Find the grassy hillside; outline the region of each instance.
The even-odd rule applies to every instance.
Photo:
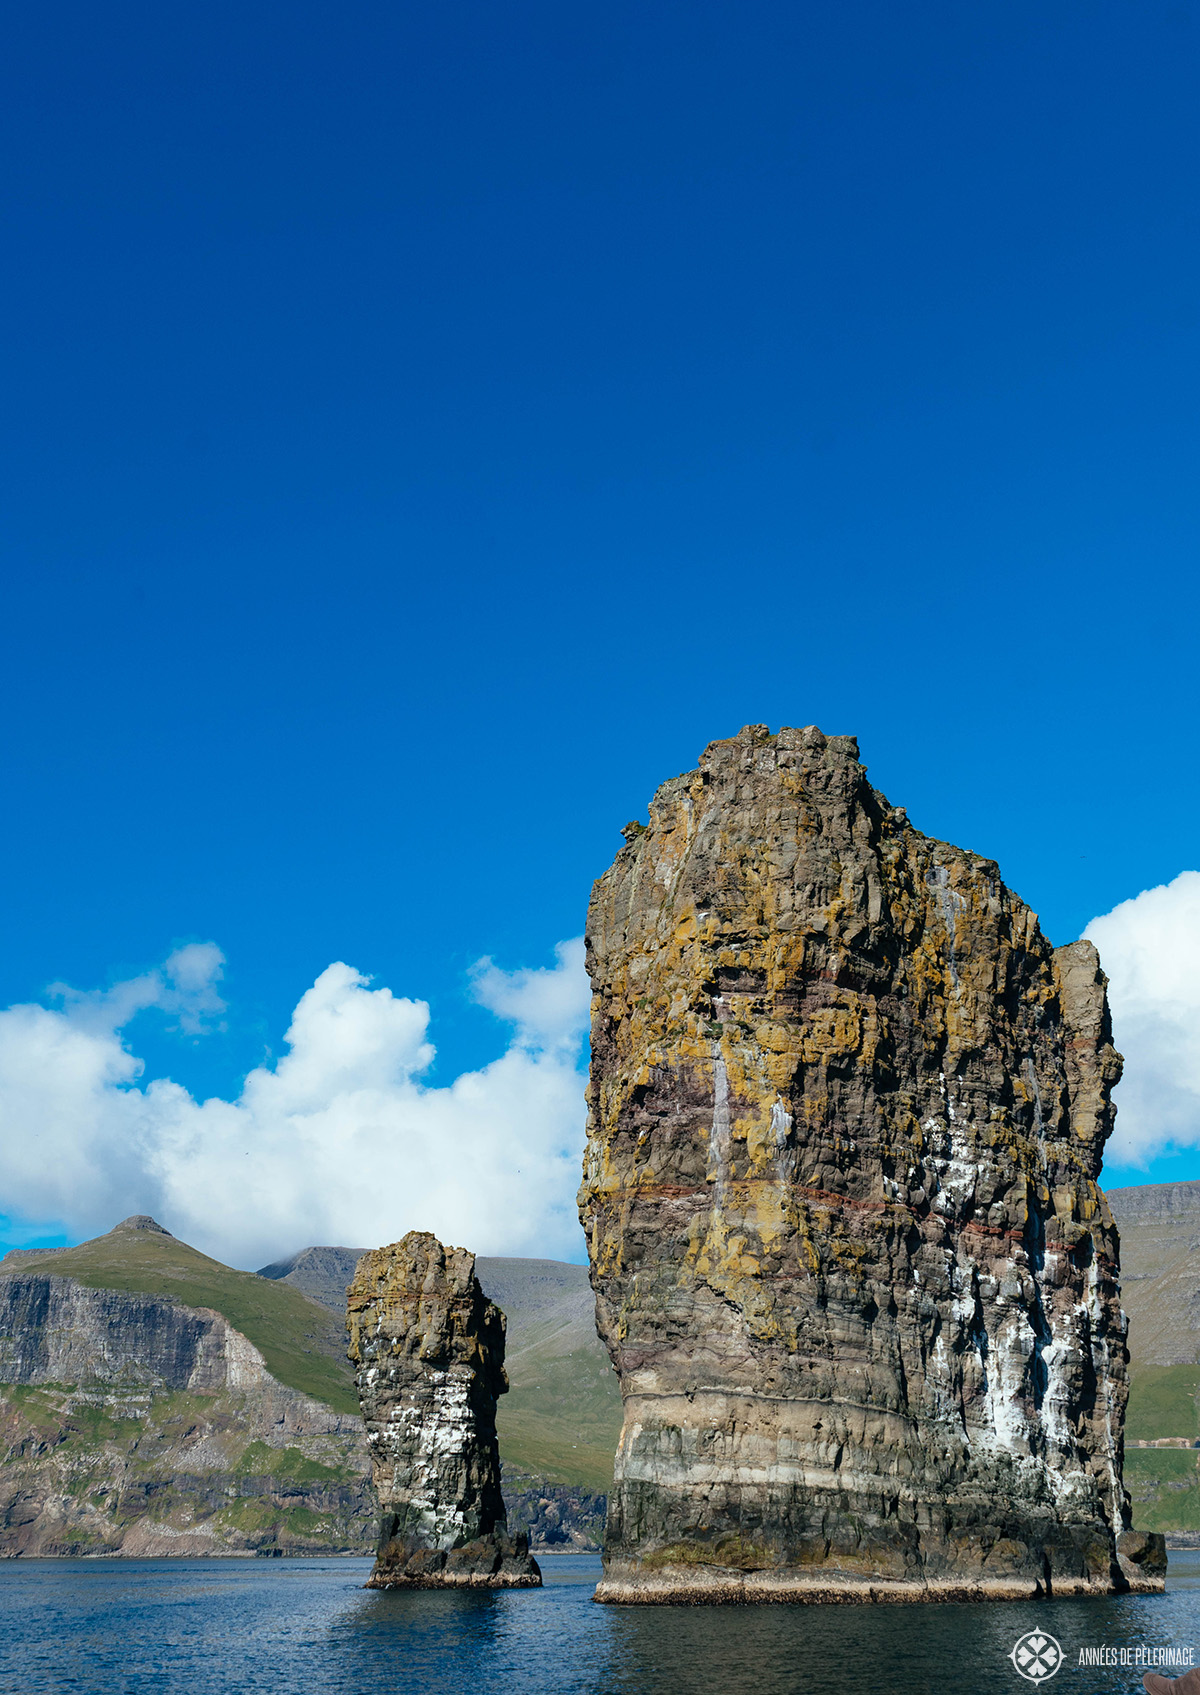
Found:
[[[1129,1443],[1167,1438],[1184,1438],[1194,1440],[1200,1437],[1200,1420],[1197,1413],[1196,1393],[1200,1378],[1200,1364],[1182,1364],[1162,1367],[1135,1363],[1131,1367],[1130,1393],[1126,1419],[1126,1439]]]
[[[1125,1483],[1131,1497],[1134,1527],[1140,1530],[1176,1533],[1200,1531],[1200,1475],[1197,1468],[1198,1452],[1190,1449],[1131,1448],[1126,1450]]]
[[[502,1398],[497,1409],[497,1426],[503,1460],[551,1482],[575,1485],[605,1493],[612,1485],[614,1455],[621,1428],[621,1401],[606,1354],[598,1360],[594,1349],[563,1354],[540,1350],[536,1342],[510,1363],[510,1393]]]
[[[1138,1441],[1152,1442],[1164,1438],[1198,1439],[1200,1431],[1196,1394],[1200,1379],[1200,1364],[1179,1364],[1168,1366],[1139,1365],[1135,1360],[1131,1365],[1127,1418],[1124,1480],[1131,1497],[1135,1529],[1176,1533],[1200,1531],[1200,1451],[1193,1449],[1136,1447]]]
[[[508,1323],[506,1361],[511,1391],[498,1402],[497,1425],[504,1462],[552,1482],[606,1493],[612,1484],[614,1454],[622,1426],[620,1390],[606,1351],[595,1333],[594,1304],[586,1267],[553,1261],[479,1257],[477,1273],[487,1294],[504,1309]]]
[[[190,1306],[215,1309],[258,1348],[276,1379],[344,1413],[358,1413],[351,1370],[344,1354],[344,1331],[341,1319],[293,1287],[225,1266],[169,1235],[151,1221],[126,1222],[105,1235],[71,1248],[47,1253],[24,1252],[5,1261],[0,1271],[38,1271],[71,1278],[90,1286],[165,1296]]]

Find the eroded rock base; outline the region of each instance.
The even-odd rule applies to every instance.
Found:
[[[1129,1592],[1130,1586],[1073,1579],[1047,1597],[1044,1585],[995,1580],[973,1584],[955,1580],[927,1583],[897,1582],[856,1578],[825,1569],[818,1575],[791,1573],[785,1575],[712,1571],[701,1575],[682,1568],[677,1573],[663,1572],[652,1577],[606,1578],[597,1586],[593,1599],[599,1603],[631,1605],[747,1605],[773,1603],[825,1604],[850,1603],[912,1603],[1020,1600],[1088,1595],[1099,1596]],[[1165,1584],[1160,1580],[1136,1592],[1161,1592]]]
[[[390,1535],[382,1542],[367,1587],[381,1589],[422,1589],[452,1587],[490,1588],[529,1588],[542,1586],[540,1569],[529,1552],[528,1539],[523,1533],[511,1537],[502,1531],[497,1531],[450,1550],[430,1549],[409,1538]]]
[[[1019,1569],[972,1576],[951,1572],[941,1577],[895,1577],[837,1566],[826,1559],[818,1564],[749,1570],[721,1564],[697,1565],[692,1547],[678,1564],[660,1555],[641,1562],[607,1561],[605,1575],[592,1598],[599,1603],[631,1605],[711,1605],[781,1603],[811,1604],[956,1602],[1049,1599],[1129,1593],[1164,1593],[1167,1558],[1162,1535],[1127,1531],[1117,1540],[1115,1557],[1106,1560],[1102,1549],[1083,1550],[1077,1571],[1063,1570],[1065,1549],[1056,1550],[1060,1569],[1056,1574],[1049,1553],[1011,1542],[993,1544],[997,1561]],[[1031,1568],[1040,1563],[1041,1575]]]

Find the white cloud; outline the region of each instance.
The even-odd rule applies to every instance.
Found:
[[[517,1028],[506,1051],[493,1063],[437,1088],[420,1081],[433,1059],[427,1004],[375,987],[345,963],[328,966],[296,1006],[282,1059],[248,1074],[236,1099],[199,1101],[167,1078],[141,1085],[142,1063],[125,1046],[121,1032],[134,1014],[154,1005],[174,1017],[181,1029],[195,1031],[222,1009],[215,988],[223,957],[211,944],[178,951],[161,969],[99,994],[56,989],[57,1007],[17,1006],[0,1013],[0,1190],[6,1211],[28,1221],[63,1224],[74,1235],[93,1234],[132,1212],[150,1212],[172,1231],[220,1258],[251,1267],[313,1242],[374,1246],[420,1227],[480,1252],[562,1257],[581,1245],[574,1206],[584,1127],[583,1078],[578,1066],[588,998],[580,941],[560,944],[553,970],[506,972],[483,960],[472,975],[476,998]]]
[[[213,943],[188,944],[171,953],[162,966],[135,979],[127,979],[104,991],[79,991],[63,984],[50,985],[49,998],[65,1007],[77,1024],[109,1031],[122,1028],[139,1012],[153,1007],[177,1017],[177,1028],[189,1034],[200,1034],[212,1027],[216,1016],[226,1008],[215,986],[223,974],[225,957]]]
[[[1116,1092],[1117,1124],[1106,1154],[1107,1163],[1143,1166],[1168,1147],[1200,1147],[1200,871],[1185,871],[1167,885],[1151,888],[1092,921],[1083,934],[1096,944],[1108,979],[1116,1045],[1126,1058],[1125,1075]]]
[[[590,1003],[590,985],[584,966],[585,949],[582,937],[559,943],[555,949],[558,965],[553,969],[531,969],[506,972],[497,968],[489,957],[482,958],[470,972],[476,1000],[502,1018],[514,1022],[518,1028],[518,1040],[524,1045],[554,1047],[577,1045],[580,1031],[587,1025]]]

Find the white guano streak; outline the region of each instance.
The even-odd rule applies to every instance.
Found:
[[[424,1531],[434,1547],[452,1548],[466,1519],[460,1507],[440,1499],[439,1459],[463,1453],[474,1437],[474,1415],[468,1399],[468,1383],[445,1372],[431,1373],[432,1410],[412,1405],[394,1407],[381,1434],[384,1447],[392,1450],[391,1456],[397,1471],[408,1471],[407,1499],[422,1514]],[[413,1425],[417,1426],[415,1452],[410,1449]]]
[[[716,1192],[715,1211],[719,1213],[724,1203],[729,1176],[730,1144],[730,1121],[728,1075],[719,1041],[714,1041],[712,1047],[714,1071],[714,1103],[709,1145],[709,1169],[714,1175]]]

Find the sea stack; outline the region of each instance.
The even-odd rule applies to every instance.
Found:
[[[486,1298],[475,1275],[475,1256],[463,1248],[445,1247],[429,1233],[411,1232],[398,1243],[363,1254],[347,1294],[348,1357],[353,1362],[381,1513],[379,1546],[368,1588],[538,1587],[542,1578],[523,1535],[508,1537],[495,1425],[496,1400],[509,1387],[504,1369],[505,1323],[503,1312]]]
[[[1164,1588],[1163,1538],[1132,1533],[1122,1465],[1127,1352],[1118,1292],[1118,1236],[1096,1180],[1122,1062],[1112,1046],[1104,977],[1090,942],[1053,948],[991,860],[923,836],[869,784],[854,738],[752,726],[707,748],[697,769],[664,784],[593,894],[587,932],[593,996],[590,1116],[579,1212],[588,1236],[599,1327],[620,1379],[625,1409],[597,1600],[625,1602],[1017,1598]]]

